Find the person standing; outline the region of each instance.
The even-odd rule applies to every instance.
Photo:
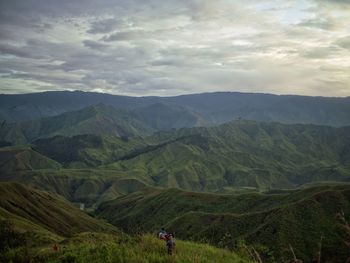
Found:
[[[168,255],[172,255],[173,253],[173,252],[175,245],[174,235],[171,233],[170,232],[167,236],[166,244],[168,253]]]

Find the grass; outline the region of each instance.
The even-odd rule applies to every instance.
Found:
[[[250,262],[232,252],[207,245],[178,240],[174,256],[168,257],[165,242],[158,239],[156,235],[147,234],[138,236],[129,236],[110,224],[92,217],[79,210],[63,198],[57,195],[33,189],[17,183],[0,183],[0,262],[99,262],[103,263],[114,262],[135,262],[139,263],[146,262],[173,262],[212,262],[217,259],[221,262]],[[59,251],[53,251],[53,244],[59,244]]]
[[[247,263],[252,261],[244,259],[236,254],[227,250],[215,248],[209,245],[201,244],[197,244],[192,242],[177,240],[176,247],[172,256],[167,255],[165,242],[160,240],[154,235],[147,234],[135,237],[120,238],[115,236],[90,233],[84,233],[76,236],[71,239],[61,242],[60,246],[61,248],[59,252],[54,252],[51,247],[45,247],[40,249],[37,253],[32,262],[48,262],[52,263],[65,262],[73,262],[82,263],[86,262],[97,263],[110,263],[114,262],[127,263],[166,263],[170,262],[179,263],[210,263],[214,262],[231,263]]]
[[[0,183],[0,219],[12,222],[18,231],[26,232],[30,229],[32,232],[42,236],[49,236],[48,233],[54,234],[57,236],[69,236],[84,231],[115,232],[120,231],[111,225],[96,219],[79,210],[61,196],[46,192],[33,189],[17,183]]]

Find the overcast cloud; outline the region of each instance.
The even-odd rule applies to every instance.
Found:
[[[23,93],[50,90],[75,90],[94,91],[136,96],[153,95],[165,96],[216,91],[264,92],[269,93],[332,96],[350,96],[350,0],[247,0],[243,1],[229,0],[78,0],[1,0],[0,5],[0,93]]]

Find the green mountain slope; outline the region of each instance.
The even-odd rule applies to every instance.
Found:
[[[131,175],[121,172],[108,170],[82,169],[62,169],[58,170],[37,170],[19,171],[7,174],[0,174],[0,181],[4,182],[8,181],[25,183],[27,185],[61,195],[71,202],[82,203],[87,207],[93,206],[102,202],[116,198],[116,197],[134,192],[144,188],[147,186],[147,178],[142,180],[143,176]]]
[[[118,110],[114,107],[101,104],[87,107],[80,110],[68,112],[59,115],[28,121],[12,123],[2,122],[0,129],[0,139],[5,142],[9,142],[15,144],[21,144],[31,142],[38,139],[51,137],[59,135],[64,136],[71,136],[89,134],[121,137],[125,139],[129,137],[142,136],[150,135],[152,132],[171,129],[204,125],[205,121],[197,114],[182,107],[171,106],[158,103],[133,110]]]
[[[140,232],[152,230],[164,226],[173,231],[181,238],[206,242],[219,246],[235,248],[244,240],[248,245],[252,245],[263,255],[272,255],[279,262],[283,262],[287,259],[292,257],[289,246],[292,246],[298,258],[302,259],[306,262],[313,262],[317,257],[322,236],[322,262],[344,262],[350,256],[341,222],[336,218],[343,212],[348,216],[350,212],[350,185],[334,185],[309,188],[304,190],[288,192],[277,194],[257,194],[223,195],[186,192],[175,189],[166,190],[152,189],[118,198],[100,205],[97,212],[101,217],[106,218],[115,225],[131,232]]]
[[[30,142],[36,139],[50,137],[58,135],[71,136],[85,134],[110,135],[121,137],[126,137],[150,134],[152,130],[132,116],[130,113],[118,110],[110,106],[100,104],[79,110],[65,113],[59,115],[35,120],[16,123],[5,123],[0,130],[0,137],[2,140],[18,144]]]
[[[221,191],[230,186],[241,187],[270,188],[292,187],[314,181],[331,180],[338,181],[349,180],[349,162],[350,128],[336,128],[308,125],[286,125],[275,123],[259,123],[251,121],[237,121],[210,128],[201,128],[181,129],[175,132],[161,133],[146,139],[154,146],[145,150],[141,149],[106,167],[110,169],[121,169],[125,171],[140,171],[151,176],[155,184],[164,187],[176,187],[190,190],[203,191]]]
[[[193,191],[230,192],[239,190],[264,190],[280,188],[292,188],[312,182],[327,181],[350,181],[350,127],[336,128],[311,125],[287,125],[276,123],[261,123],[241,120],[209,128],[190,128],[158,133],[146,138],[135,137],[127,139],[110,136],[82,135],[70,137],[59,136],[34,141],[30,151],[41,156],[45,156],[59,163],[65,168],[58,171],[53,170],[36,173],[35,168],[27,170],[29,174],[13,165],[3,170],[2,180],[17,180],[24,177],[36,185],[43,185],[60,193],[75,193],[77,188],[88,180],[94,188],[89,203],[96,200],[121,178],[135,180],[144,185],[166,187],[175,187]],[[69,182],[70,188],[62,190],[56,182],[64,177]],[[75,194],[63,195],[70,200],[76,201]],[[7,147],[6,149],[15,149],[16,147]],[[131,193],[127,188],[124,192]],[[16,173],[19,169],[22,173]],[[48,183],[53,183],[54,187]]]
[[[93,218],[84,213],[62,198],[56,195],[26,187],[20,184],[8,183],[0,183],[0,262],[7,262],[140,262],[168,262],[171,258],[171,262],[193,262],[197,259],[201,262],[213,262],[214,259],[224,263],[239,262],[243,263],[251,261],[227,250],[219,249],[206,245],[197,244],[190,242],[178,241],[174,255],[170,258],[167,254],[164,241],[159,240],[156,236],[147,235],[132,237],[123,233],[116,228],[102,221]],[[53,244],[57,244],[58,251],[53,250]]]
[[[143,148],[147,146],[147,143],[142,139],[138,137],[129,139],[121,138],[113,136],[80,135],[79,135],[71,137],[59,136],[37,140],[33,142],[33,148],[34,150],[59,162],[66,167],[97,167],[103,165],[109,164],[123,157],[137,148]]]
[[[101,137],[90,135],[81,135],[70,138],[68,137],[57,136],[50,139],[44,139],[37,141],[37,146],[33,148],[29,146],[16,146],[0,148],[0,181],[4,182],[9,181],[25,183],[31,186],[58,194],[73,202],[83,203],[88,207],[96,203],[112,199],[122,195],[137,191],[152,183],[150,179],[144,175],[139,173],[130,174],[122,171],[97,169],[92,167],[100,165],[122,155],[122,153],[133,150],[134,142],[128,142],[116,137]],[[51,154],[56,161],[45,156],[41,153]],[[135,140],[135,145],[144,145],[139,140]],[[40,148],[41,152],[35,151]]]
[[[204,126],[209,124],[206,120],[202,118],[199,114],[186,108],[170,105],[166,105],[161,103],[157,103],[144,107],[140,108],[136,108],[133,112],[137,119],[142,122],[146,124],[150,127],[155,131],[183,128],[184,127],[189,127]]]
[[[60,236],[70,236],[77,233],[86,231],[107,232],[118,232],[116,228],[93,218],[84,213],[60,196],[26,187],[20,184],[14,183],[0,183],[0,197],[1,219],[6,219],[11,220],[15,218],[19,226],[21,225],[21,221],[30,222],[35,225]],[[21,229],[25,231],[30,229]]]
[[[58,169],[62,166],[57,162],[33,150],[30,147],[24,146],[22,147],[8,147],[0,148],[0,173],[4,175],[4,174],[13,173],[20,171],[27,170],[52,169]]]
[[[67,238],[82,232],[89,231],[114,234],[122,233],[115,227],[100,220],[95,219],[81,211],[66,200],[60,196],[47,192],[40,191],[17,183],[0,183],[0,262],[32,262],[31,259],[43,246],[51,246],[55,243],[60,242]]]

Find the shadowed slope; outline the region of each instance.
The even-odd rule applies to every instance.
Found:
[[[206,122],[197,114],[192,112],[182,107],[178,107],[160,104],[156,104],[133,110],[119,110],[111,106],[107,106],[103,104],[91,106],[75,111],[66,112],[59,115],[32,120],[13,123],[2,122],[0,126],[0,140],[17,144],[27,143],[42,138],[46,138],[59,135],[67,136],[71,136],[87,134],[115,136],[126,139],[130,137],[150,135],[153,131],[167,130],[175,128],[200,126]]]
[[[33,150],[30,147],[24,146],[22,147],[10,147],[0,148],[0,173],[5,174],[10,173],[14,173],[20,171],[27,170],[50,169],[58,169],[62,166],[57,162]]]
[[[110,106],[101,104],[92,106],[76,111],[69,112],[59,115],[51,117],[47,117],[40,119],[15,123],[4,124],[0,130],[0,136],[3,140],[15,143],[17,144],[31,142],[36,139],[60,135],[71,136],[83,134],[110,135],[121,137],[126,137],[150,134],[151,129],[127,112],[118,110]],[[13,136],[14,133],[18,135]]]

